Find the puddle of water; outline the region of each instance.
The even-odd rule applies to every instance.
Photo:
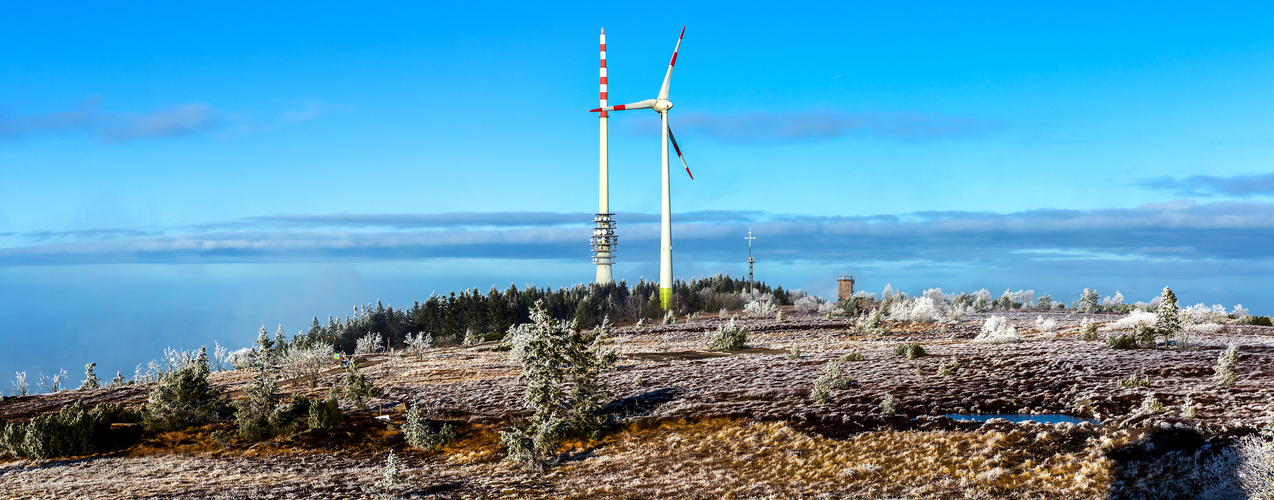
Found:
[[[984,422],[993,419],[1003,419],[1014,423],[1031,421],[1050,424],[1065,423],[1078,424],[1084,422],[1088,422],[1094,425],[1100,425],[1100,420],[1057,414],[1038,415],[1020,414],[946,414],[945,416],[956,420]]]

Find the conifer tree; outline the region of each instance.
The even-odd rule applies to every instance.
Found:
[[[86,374],[86,378],[78,389],[95,389],[100,387],[100,380],[94,372],[96,365],[95,361],[85,365]]]
[[[1160,298],[1160,304],[1156,313],[1156,319],[1155,328],[1158,334],[1165,336],[1165,348],[1169,340],[1181,332],[1182,328],[1180,320],[1180,312],[1175,295],[1168,287],[1165,287]]]

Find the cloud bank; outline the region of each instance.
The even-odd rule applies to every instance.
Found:
[[[352,112],[354,107],[327,104],[316,101],[304,101],[298,109],[281,111],[272,122],[258,123],[248,119],[244,113],[225,114],[204,103],[190,103],[146,113],[113,112],[103,109],[98,98],[85,100],[72,111],[16,117],[9,116],[0,111],[0,141],[15,142],[43,135],[74,133],[87,133],[106,143],[121,143],[146,139],[181,136],[218,132],[227,138],[245,133],[273,129],[278,126],[306,122],[327,114]]]
[[[0,140],[17,141],[36,135],[71,132],[88,132],[107,142],[123,142],[151,138],[193,134],[209,130],[218,124],[221,119],[221,114],[206,104],[200,103],[186,104],[149,113],[128,113],[112,112],[102,109],[98,99],[89,99],[72,111],[20,117],[11,117],[0,114]]]
[[[1145,180],[1138,184],[1144,187],[1172,192],[1181,196],[1196,197],[1216,196],[1247,197],[1274,195],[1274,173],[1262,174],[1240,175],[1228,177],[1201,175],[1178,178],[1164,176]]]
[[[758,238],[756,246],[770,261],[801,262],[921,261],[954,264],[1092,260],[1195,261],[1270,261],[1267,249],[1274,241],[1274,204],[1261,202],[1226,202],[1203,204],[1185,202],[1141,206],[1128,209],[1078,210],[1043,209],[1012,213],[943,211],[853,217],[780,214],[751,211],[712,211],[674,214],[674,251],[701,261],[734,262],[746,248],[741,237],[750,226]],[[366,260],[475,257],[510,259],[587,260],[590,214],[528,213],[372,214],[292,215],[254,217],[195,227],[167,228],[109,228],[62,232],[15,233],[0,239],[0,266],[127,262],[260,262]],[[621,259],[631,262],[655,261],[658,254],[658,216],[653,214],[618,214]]]

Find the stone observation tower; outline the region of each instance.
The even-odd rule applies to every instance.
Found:
[[[852,297],[854,293],[853,288],[855,282],[853,276],[838,276],[838,301],[844,301]]]

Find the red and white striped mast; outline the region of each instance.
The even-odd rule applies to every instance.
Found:
[[[613,215],[609,211],[608,188],[608,113],[604,110],[599,113],[600,117],[599,192],[599,209],[594,218],[593,234],[590,239],[593,254],[593,261],[596,266],[596,283],[601,284],[613,283],[612,266],[614,259],[613,252],[617,242]],[[605,32],[602,28],[600,38],[600,107],[604,109],[607,105],[607,76]]]

